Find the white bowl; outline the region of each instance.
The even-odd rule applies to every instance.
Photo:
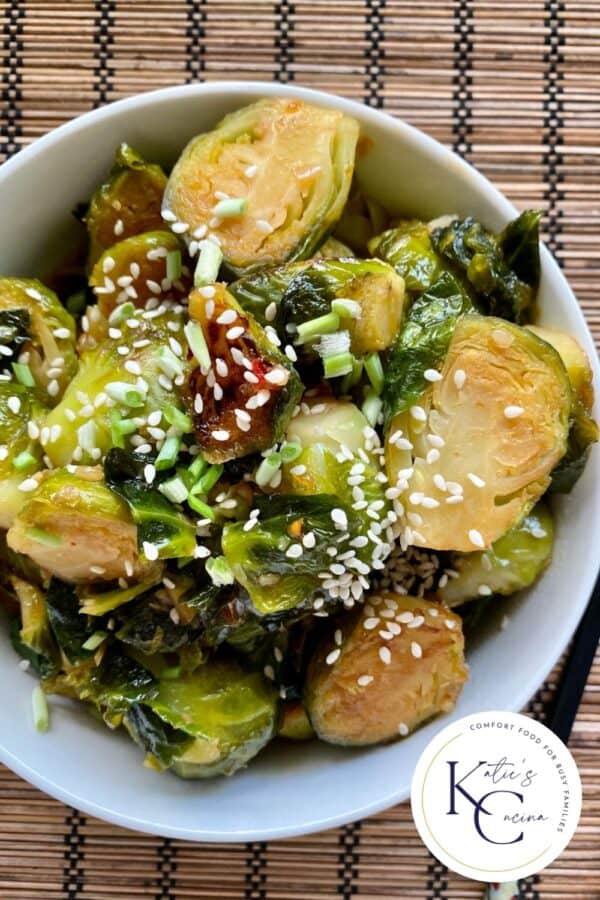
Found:
[[[575,629],[592,590],[598,563],[590,543],[600,530],[600,457],[593,451],[584,475],[571,495],[556,502],[557,531],[553,564],[532,590],[511,603],[510,625],[502,632],[494,621],[467,652],[472,674],[453,714],[436,720],[405,740],[389,746],[353,752],[317,743],[272,745],[236,777],[208,782],[186,782],[144,769],[141,752],[125,737],[96,724],[81,706],[53,703],[51,730],[45,736],[34,732],[29,713],[33,678],[19,669],[5,630],[0,630],[0,680],[6,700],[0,705],[0,759],[17,773],[46,792],[91,814],[134,829],[193,840],[258,840],[295,835],[338,825],[376,812],[408,798],[411,775],[421,751],[436,732],[452,718],[487,709],[520,710],[544,680]],[[171,88],[137,96],[82,116],[47,135],[0,168],[0,274],[35,275],[46,269],[49,259],[61,257],[72,226],[70,211],[87,198],[110,166],[117,143],[126,140],[150,158],[171,162],[190,137],[213,126],[224,114],[263,96],[288,96],[339,109],[357,118],[374,145],[358,167],[368,191],[398,211],[427,218],[446,213],[472,214],[494,229],[502,227],[516,210],[481,174],[430,138],[402,122],[348,100],[313,91],[271,84],[225,83]],[[583,344],[598,372],[594,347],[579,307],[555,262],[545,248],[542,255],[541,322],[569,332]]]

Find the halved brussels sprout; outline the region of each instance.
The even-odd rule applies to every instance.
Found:
[[[367,249],[370,239],[386,228],[388,224],[388,216],[381,204],[363,192],[355,180],[352,186],[341,217],[335,229],[335,237],[339,239],[350,246],[354,252],[362,256],[367,255]],[[360,147],[358,152],[360,156]]]
[[[403,223],[372,238],[368,244],[369,253],[392,265],[398,274],[404,279],[407,291],[416,294],[430,289],[447,267],[432,245],[429,229],[426,223],[412,220]]]
[[[249,311],[264,325],[271,321],[276,326],[282,339],[289,340],[290,332],[286,326],[296,325],[332,312],[332,302],[337,299],[349,299],[359,304],[360,309],[356,317],[343,317],[340,327],[349,330],[352,351],[358,355],[383,350],[393,342],[401,322],[404,304],[404,283],[389,265],[376,259],[362,260],[345,258],[320,260],[307,263],[298,263],[251,273],[232,284],[229,289],[243,308]]]
[[[587,356],[576,340],[564,333],[536,326],[529,326],[530,330],[555,348],[561,357],[567,371],[573,392],[573,402],[567,452],[552,474],[552,484],[550,490],[554,493],[569,493],[583,471],[592,445],[599,440],[598,426],[591,416],[594,400],[593,373]]]
[[[109,336],[93,348],[81,353],[79,368],[60,402],[46,419],[42,440],[46,453],[55,467],[72,463],[97,463],[112,446],[124,448],[142,443],[161,448],[170,428],[164,413],[169,407],[181,410],[184,380],[192,364],[186,357],[182,314],[163,305],[149,312],[129,309],[124,305],[117,308],[116,312],[123,310],[123,317],[110,326]]]
[[[113,245],[100,256],[92,271],[89,282],[98,300],[98,307],[104,316],[108,317],[119,304],[131,302],[138,308],[144,308],[151,299],[158,305],[158,301],[165,298],[180,299],[187,296],[191,283],[190,270],[181,263],[181,244],[173,233],[165,231],[154,231],[130,237]]]
[[[316,736],[309,719],[305,708],[301,702],[292,700],[283,704],[281,712],[281,719],[278,731],[278,736],[292,740],[310,740]]]
[[[131,736],[148,754],[150,764],[162,769],[168,768],[183,778],[201,778],[232,774],[242,767],[266,745],[275,733],[278,702],[276,691],[260,673],[246,671],[234,661],[214,661],[202,665],[194,672],[177,680],[161,680],[155,697],[135,706],[125,715],[125,724]]]
[[[27,495],[18,488],[27,478],[32,476],[41,466],[42,453],[37,441],[31,439],[30,434],[39,432],[39,424],[44,412],[31,389],[17,383],[0,383],[0,528],[9,528],[14,518],[25,502]]]
[[[117,151],[114,166],[108,178],[96,191],[92,197],[85,218],[90,241],[88,263],[90,267],[94,265],[103,252],[115,244],[116,240],[163,228],[161,207],[167,179],[160,166],[147,162],[131,147],[122,142]]]
[[[330,743],[354,746],[382,743],[404,736],[435,715],[452,709],[467,677],[463,653],[463,638],[460,618],[439,604],[407,596],[385,594],[368,597],[364,608],[333,623],[312,657],[307,674],[304,699],[311,722],[319,738]]]
[[[334,110],[319,108],[297,100],[265,99],[230,114],[210,132],[194,138],[183,151],[171,174],[165,194],[164,210],[189,227],[187,236],[204,235],[208,228],[217,232],[226,263],[234,272],[308,257],[340,217],[346,201],[352,177],[358,129],[356,121]],[[243,201],[235,216],[218,204],[218,198]]]
[[[72,378],[77,366],[75,347],[75,324],[73,318],[62,305],[54,292],[35,279],[0,278],[0,343],[4,343],[2,329],[10,329],[12,338],[7,334],[10,343],[17,341],[20,361],[28,366],[36,385],[46,393],[49,405],[55,403]],[[19,313],[17,321],[3,322],[2,314],[6,320],[6,313]]]
[[[404,411],[416,402],[429,383],[426,376],[440,368],[446,355],[456,324],[460,316],[473,309],[470,300],[454,277],[448,273],[442,273],[435,283],[413,302],[402,328],[387,357],[385,381],[382,392],[385,427],[389,426],[393,416]]]
[[[313,255],[312,260],[327,259],[353,258],[353,254],[351,248],[333,236],[329,236]]]
[[[46,677],[53,673],[57,668],[58,656],[57,648],[51,632],[46,604],[43,591],[39,588],[14,575],[10,579],[10,583],[18,600],[20,609],[20,623],[10,632],[14,648],[23,658],[29,660],[37,674]]]
[[[13,550],[31,557],[41,568],[68,582],[81,583],[110,580],[130,576],[142,581],[157,567],[138,557],[136,528],[126,504],[102,483],[102,470],[79,467],[73,472],[55,469],[42,480],[36,490],[27,495],[25,504],[14,521],[7,535],[8,546]]]
[[[302,391],[300,379],[288,358],[282,354],[250,314],[245,313],[223,284],[218,283],[208,288],[201,288],[190,294],[189,311],[191,322],[185,330],[193,352],[200,357],[200,365],[191,371],[188,383],[188,399],[195,426],[196,439],[208,461],[218,463],[270,448],[283,434]]]
[[[500,319],[469,314],[458,320],[440,376],[408,411],[394,416],[389,430],[386,451],[389,481],[400,488],[410,543],[438,550],[472,551],[486,548],[520,520],[549,487],[550,473],[566,451],[572,391],[559,353],[533,333]]]
[[[540,213],[530,210],[524,212],[514,220],[498,235],[492,234],[470,216],[462,220],[457,219],[431,231],[432,244],[448,266],[464,278],[476,295],[477,303],[481,311],[522,323],[530,320],[537,293],[540,273],[539,250],[539,227]]]
[[[320,596],[322,581],[336,580],[329,567],[337,561],[333,557],[353,549],[348,542],[350,536],[360,533],[360,521],[352,510],[347,510],[336,496],[323,494],[306,496],[273,495],[255,500],[255,507],[259,512],[255,525],[249,530],[242,521],[226,525],[222,535],[222,549],[233,576],[248,592],[255,615],[277,617],[295,610],[312,608],[315,597]],[[348,567],[339,563],[344,573]],[[352,570],[355,560],[347,571]]]
[[[551,561],[554,529],[551,513],[542,501],[536,505],[533,510],[501,537],[494,542],[488,550],[453,556],[449,564],[451,569],[458,573],[456,577],[451,577],[436,592],[437,599],[450,607],[459,605],[465,601],[495,594],[508,595],[532,585]]]

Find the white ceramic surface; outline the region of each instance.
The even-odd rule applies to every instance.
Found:
[[[234,778],[192,783],[143,769],[141,752],[128,740],[99,726],[78,706],[52,702],[52,729],[43,736],[33,730],[30,711],[32,677],[19,669],[6,633],[0,630],[0,759],[17,773],[50,794],[86,812],[134,829],[194,840],[259,840],[309,832],[351,821],[407,799],[412,771],[422,748],[449,717],[438,719],[401,743],[352,753],[321,744],[273,745]],[[213,126],[223,114],[264,95],[299,97],[318,104],[334,106],[356,117],[374,144],[358,168],[367,190],[398,211],[428,217],[450,212],[474,215],[495,229],[514,216],[515,209],[483,176],[424,134],[381,113],[344,99],[302,89],[271,84],[224,83],[172,88],[138,96],[82,116],[42,138],[0,168],[0,274],[37,275],[55,255],[59,259],[72,226],[70,210],[87,197],[110,166],[116,145],[124,139],[149,157],[171,162],[190,137]],[[513,602],[509,627],[501,632],[493,622],[469,650],[471,677],[452,716],[488,709],[520,710],[538,688],[574,631],[592,588],[598,564],[597,537],[600,530],[599,454],[594,452],[574,493],[557,504],[557,534],[553,564],[534,588]],[[574,334],[595,361],[594,346],[574,297],[550,254],[544,249],[541,294],[541,321]]]

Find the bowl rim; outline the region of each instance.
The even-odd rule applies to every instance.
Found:
[[[88,124],[118,118],[129,110],[155,106],[193,93],[199,97],[218,96],[229,99],[238,98],[241,106],[247,99],[258,96],[295,98],[338,109],[366,124],[383,127],[417,145],[438,161],[452,164],[453,176],[470,183],[491,202],[499,215],[507,218],[516,216],[518,210],[486,177],[460,156],[423,131],[384,111],[345,97],[312,88],[264,81],[216,81],[173,86],[136,94],[84,113],[60,125],[22,149],[0,166],[0,190],[12,175],[41,155],[51,146],[86,128]],[[293,837],[343,825],[377,813],[407,799],[406,791],[395,789],[358,808],[285,827],[244,829],[239,831],[180,827],[155,823],[105,807],[62,786],[22,761],[0,742],[0,761],[25,780],[63,803],[120,826],[155,835],[197,841],[235,842]],[[591,561],[581,578],[578,594],[581,600],[567,609],[551,644],[546,646],[543,656],[528,680],[523,681],[507,707],[511,711],[520,711],[537,690],[564,650],[583,615],[597,577],[599,565]],[[600,382],[600,366],[591,333],[581,309],[560,267],[546,246],[541,244],[542,267],[560,280],[564,305],[570,307],[586,337],[585,348],[589,356],[596,383]],[[600,527],[600,509],[596,509],[596,520]]]

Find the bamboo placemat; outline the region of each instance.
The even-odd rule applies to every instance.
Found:
[[[547,241],[563,266],[600,345],[600,301],[596,293],[600,270],[599,228],[600,6],[597,0],[305,0],[299,2],[255,0],[62,0],[0,0],[2,93],[0,111],[0,158],[5,158],[54,127],[91,108],[140,91],[190,81],[243,79],[293,81],[349,96],[408,120],[467,157],[519,205],[544,208]],[[0,766],[0,897],[4,900],[109,900],[143,897],[170,900],[197,898],[268,900],[323,900],[327,898],[440,898],[458,900],[481,897],[481,886],[453,875],[429,856],[416,833],[406,804],[362,822],[309,837],[266,844],[201,845],[137,835],[84,816],[48,798]],[[597,657],[571,741],[584,784],[583,816],[575,839],[554,866],[524,884],[526,898],[592,900],[600,898],[600,661]],[[533,713],[543,716],[557,684],[558,670],[553,672],[531,705]]]

